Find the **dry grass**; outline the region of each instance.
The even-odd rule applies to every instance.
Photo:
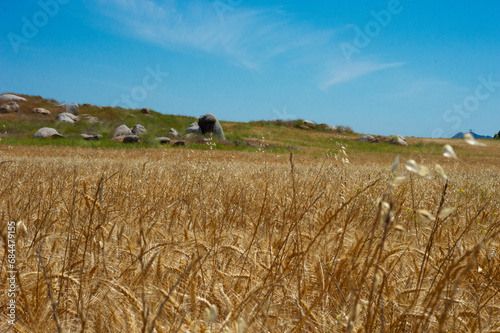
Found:
[[[439,332],[500,332],[499,188],[500,178],[498,158],[492,157],[484,166],[468,162],[469,157],[450,162],[436,155],[418,159],[432,169],[435,162],[442,164],[451,180],[447,183],[435,174],[431,180],[411,174],[400,166],[394,174],[389,170],[394,156],[385,155],[368,163],[370,155],[353,157],[348,165],[331,156],[326,158],[215,151],[167,150],[94,150],[44,147],[40,148],[19,147],[2,150],[0,166],[0,226],[2,233],[0,289],[7,290],[6,226],[8,221],[17,221],[17,274],[18,287],[16,332],[337,332]],[[0,330],[8,329],[5,305],[9,299],[4,291],[0,295]],[[407,176],[401,185],[392,188],[388,183],[397,175]],[[431,212],[431,219],[425,219],[420,210]]]

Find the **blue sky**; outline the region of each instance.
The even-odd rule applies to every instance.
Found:
[[[141,107],[148,107],[163,113],[199,116],[210,111],[222,120],[242,121],[299,118],[336,125],[348,125],[358,132],[387,135],[397,133],[405,136],[446,137],[470,129],[481,134],[492,135],[500,130],[500,3],[495,1],[461,1],[457,2],[404,0],[374,1],[297,1],[229,0],[201,1],[155,0],[43,0],[39,1],[9,1],[3,4],[5,14],[0,23],[0,93],[9,92],[38,95],[68,102]]]

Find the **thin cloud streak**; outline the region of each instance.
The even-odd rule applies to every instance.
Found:
[[[390,63],[358,62],[336,67],[331,71],[332,73],[330,78],[326,80],[320,85],[320,89],[325,90],[332,86],[350,81],[365,75],[375,72],[391,68],[398,68],[406,64],[402,62]]]
[[[150,1],[141,2],[133,0],[95,0],[99,3],[102,14],[119,21],[121,31],[136,38],[171,49],[192,48],[220,56],[225,56],[237,61],[241,65],[253,70],[257,69],[263,64],[292,50],[297,50],[301,53],[308,53],[310,49],[327,46],[330,42],[331,33],[320,31],[312,31],[306,27],[296,26],[291,22],[291,18],[271,10],[261,9],[251,9],[241,6],[224,13],[224,21],[221,22],[216,10],[210,2],[198,2],[181,5],[173,1],[168,1],[160,5]]]
[[[316,76],[331,63],[331,57],[336,51],[338,43],[335,39],[336,31],[311,28],[302,23],[294,22],[292,17],[284,13],[266,9],[251,9],[242,5],[224,13],[223,23],[212,3],[199,1],[187,3],[183,3],[173,0],[166,0],[160,3],[149,0],[144,1],[132,0],[95,0],[102,14],[117,20],[120,27],[120,33],[170,49],[181,50],[188,48],[227,58],[230,63],[250,70],[257,71],[266,66],[280,66],[284,63],[311,67],[311,76]],[[334,61],[341,66],[330,66],[329,77],[320,81],[318,88],[325,90],[332,86],[349,81],[370,73],[404,65],[404,63],[378,63],[371,61],[348,64],[340,57]]]

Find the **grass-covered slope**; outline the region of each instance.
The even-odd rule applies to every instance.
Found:
[[[37,146],[42,145],[110,148],[148,148],[161,146],[155,138],[168,135],[170,129],[174,128],[182,134],[189,125],[198,118],[179,115],[169,115],[150,110],[150,115],[143,114],[140,109],[126,109],[118,107],[95,106],[87,104],[79,105],[80,120],[77,124],[59,123],[55,120],[56,115],[67,111],[59,106],[61,102],[41,97],[17,94],[27,99],[27,102],[18,102],[20,109],[17,113],[0,114],[0,145],[26,145]],[[324,156],[327,152],[338,151],[341,146],[347,147],[350,157],[370,154],[375,157],[381,154],[401,154],[409,156],[440,155],[443,144],[452,144],[458,152],[464,155],[485,156],[497,156],[500,152],[500,143],[495,140],[485,140],[489,147],[471,150],[463,140],[412,138],[407,138],[409,147],[391,145],[385,142],[371,143],[356,141],[361,135],[344,126],[338,131],[334,131],[325,124],[320,124],[313,127],[306,126],[303,120],[285,121],[278,120],[272,121],[232,122],[220,120],[227,140],[225,142],[195,143],[188,145],[188,149],[221,149],[253,151],[264,150],[275,152],[286,152],[290,149],[300,154],[304,153],[316,156]],[[123,124],[131,128],[139,123],[149,132],[141,137],[141,143],[128,145],[111,140],[114,129]],[[53,127],[65,138],[48,140],[32,139],[32,135],[41,127]],[[81,138],[82,133],[103,135],[102,141],[86,141]],[[49,116],[33,113],[33,108],[45,108],[53,114]],[[88,123],[82,115],[85,114],[98,118],[99,122],[94,124]]]

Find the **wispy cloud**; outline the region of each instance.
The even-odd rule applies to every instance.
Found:
[[[330,76],[321,83],[319,87],[324,90],[332,86],[352,80],[367,74],[379,71],[386,69],[400,67],[404,65],[404,62],[386,63],[364,62],[354,62],[352,63],[332,66],[333,68],[330,72]]]
[[[218,55],[227,57],[245,67],[256,70],[263,63],[293,50],[305,53],[312,48],[321,45],[327,45],[333,33],[329,31],[315,31],[303,25],[292,24],[290,17],[285,13],[272,9],[256,9],[240,6],[224,14],[224,19],[222,23],[212,2],[202,1],[197,1],[186,3],[170,0],[161,2],[130,0],[96,0],[99,6],[101,13],[118,21],[120,31],[130,36],[172,49],[191,48]]]
[[[285,63],[295,66],[306,65],[310,67],[311,76],[316,76],[318,72],[323,78],[318,86],[323,89],[346,82],[370,73],[403,65],[403,63],[379,63],[371,61],[347,64],[341,56],[334,62],[341,65],[328,66],[332,56],[337,50],[336,34],[346,27],[339,26],[338,30],[333,29],[321,29],[311,26],[304,22],[297,22],[294,17],[279,8],[255,8],[245,7],[245,3],[224,14],[224,19],[222,23],[211,1],[195,1],[183,2],[176,0],[95,0],[101,13],[117,21],[119,27],[117,32],[174,50],[193,49],[227,58],[233,64],[252,70],[258,70],[265,66],[281,66]],[[333,68],[324,72],[323,68]]]

